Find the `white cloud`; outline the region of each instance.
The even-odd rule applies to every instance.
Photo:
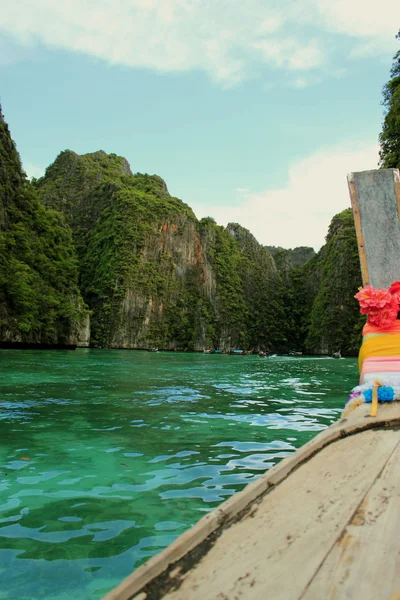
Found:
[[[57,3],[53,0],[3,0],[0,15],[0,32],[20,43],[32,46],[39,43],[51,48],[61,48],[94,56],[113,64],[152,69],[165,72],[198,69],[205,71],[215,80],[231,85],[251,74],[257,68],[264,66],[294,71],[313,71],[323,68],[331,61],[331,54],[341,49],[343,35],[350,41],[349,55],[365,52],[365,48],[373,47],[375,53],[391,51],[395,43],[394,38],[400,19],[400,0],[382,0],[378,3],[360,0],[242,0],[175,0],[75,0]]]
[[[316,5],[326,28],[333,31],[359,37],[368,37],[373,39],[377,39],[381,38],[381,43],[393,43],[393,34],[396,33],[400,25],[400,3],[396,0],[379,0],[379,2],[367,2],[363,0],[316,0]]]
[[[274,66],[279,67],[284,67],[291,70],[310,70],[320,66],[325,62],[324,52],[315,41],[310,43],[302,44],[293,39],[264,39],[254,44],[254,47],[260,50],[266,62],[270,63]]]
[[[349,143],[344,145],[323,149],[293,164],[289,169],[287,182],[284,187],[260,192],[250,192],[243,188],[236,188],[242,199],[240,205],[228,209],[227,206],[213,207],[208,213],[220,224],[225,225],[229,222],[237,222],[251,231],[260,243],[291,248],[298,246],[311,246],[318,250],[323,245],[330,221],[334,215],[350,206],[346,175],[351,172],[377,168],[378,158],[378,145],[374,143]],[[198,205],[192,207],[198,217],[204,216],[208,209]]]

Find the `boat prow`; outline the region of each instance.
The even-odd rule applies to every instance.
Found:
[[[388,600],[400,586],[398,543],[400,535],[400,513],[398,509],[400,492],[400,403],[380,406],[377,418],[369,418],[369,407],[363,405],[318,435],[314,439],[204,517],[159,554],[140,567],[116,588],[105,596],[104,600],[192,600],[245,598],[249,600],[263,599],[318,600],[325,598],[362,598],[366,600]]]

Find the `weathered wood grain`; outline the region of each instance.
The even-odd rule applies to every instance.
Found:
[[[162,596],[167,600],[234,600],[238,598],[249,600],[299,599],[325,557],[339,537],[399,443],[400,437],[397,431],[367,431],[358,435],[356,445],[353,438],[342,439],[324,449],[284,481],[265,497],[252,515],[225,530],[208,553],[187,575],[179,589]],[[323,589],[321,594],[309,597],[317,600],[326,599]],[[387,600],[387,596],[376,595],[375,599]],[[362,594],[351,598],[365,598]]]
[[[400,596],[400,447],[399,444],[388,462],[381,476],[377,478],[342,535],[328,555],[323,564],[301,600],[316,600],[321,598],[335,600],[362,598],[364,600],[390,600]]]
[[[348,175],[348,181],[357,235],[360,259],[363,281],[363,285],[370,285],[380,288],[388,288],[394,280],[400,280],[400,208],[400,175],[397,169],[381,169],[354,173]]]
[[[350,175],[348,178],[348,183],[352,207],[358,247],[358,251],[363,285],[365,286],[369,285],[369,275],[364,239],[357,194],[354,182]]]

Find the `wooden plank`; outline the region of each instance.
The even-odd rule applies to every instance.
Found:
[[[317,575],[309,586],[302,600],[316,600],[321,598],[335,600],[362,598],[364,600],[389,600],[396,597],[400,598],[400,554],[399,550],[400,530],[400,446],[397,447],[381,475],[375,482],[359,507],[342,537],[336,543],[324,561]]]
[[[400,280],[400,220],[400,175],[397,169],[382,169],[353,173],[348,176],[348,181],[357,235],[363,282],[363,285],[370,285],[380,288],[388,288],[393,281]]]
[[[325,448],[278,486],[264,498],[253,514],[225,530],[205,557],[182,580],[181,588],[161,596],[166,600],[209,600],[242,598],[248,600],[273,599],[299,599],[326,555],[341,534],[373,483],[381,472],[400,440],[399,431],[368,431],[357,435],[357,444],[351,437],[341,440]],[[327,596],[322,593],[311,597],[316,600]],[[352,598],[364,598],[361,594]],[[386,596],[375,596],[387,600]]]
[[[362,279],[363,286],[369,285],[369,275],[364,240],[364,236],[361,221],[357,194],[354,182],[349,175],[348,179],[348,183],[351,201],[356,232]]]
[[[396,201],[397,207],[398,218],[400,221],[400,170],[395,170],[394,173],[394,184]]]
[[[206,542],[210,535],[218,535],[218,531],[239,517],[241,512],[251,509],[253,503],[259,501],[261,497],[321,449],[344,436],[373,427],[383,427],[389,424],[400,425],[400,405],[395,403],[380,407],[377,417],[373,419],[369,418],[369,409],[367,405],[361,406],[346,418],[336,423],[321,433],[291,456],[285,459],[254,482],[250,484],[241,492],[236,494],[202,519],[178,538],[164,550],[137,569],[118,586],[105,596],[103,600],[128,600],[144,589],[146,585],[175,568],[179,561]]]

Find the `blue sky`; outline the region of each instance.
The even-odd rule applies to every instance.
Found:
[[[359,0],[117,0],[70,0],[64,4],[45,0],[0,0],[0,95],[4,113],[28,174],[38,176],[66,147],[81,154],[101,149],[127,157],[133,172],[157,173],[166,180],[170,193],[189,203],[199,218],[212,215],[221,225],[233,220],[248,228],[262,244],[290,247],[301,245],[322,246],[332,216],[349,205],[346,178],[347,172],[376,168],[378,160],[378,137],[382,124],[381,88],[388,79],[393,56],[400,44],[394,38],[400,27],[400,1],[391,0],[369,3]]]

